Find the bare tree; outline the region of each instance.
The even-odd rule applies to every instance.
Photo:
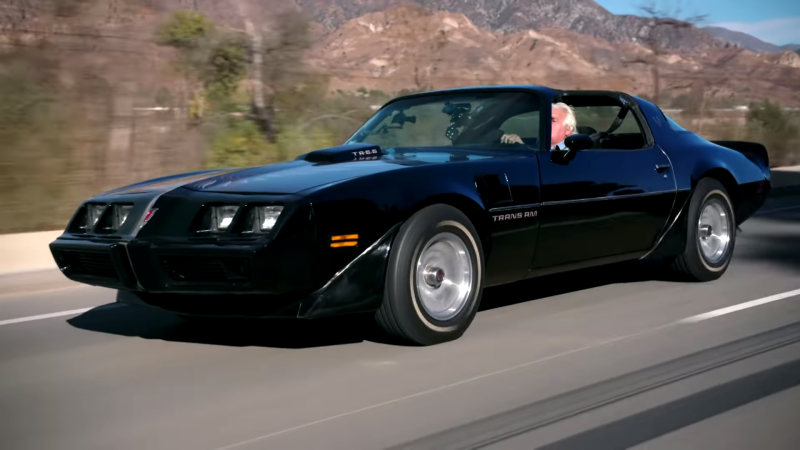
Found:
[[[653,86],[653,101],[659,104],[661,93],[661,77],[659,65],[659,58],[668,53],[668,43],[670,39],[674,39],[681,33],[691,30],[705,19],[705,15],[690,16],[682,19],[676,18],[680,16],[679,8],[675,9],[674,13],[670,13],[663,9],[659,9],[653,2],[639,7],[649,20],[641,39],[643,44],[650,50],[649,54],[628,60],[622,60],[627,64],[644,64],[650,67]]]
[[[250,82],[252,89],[252,105],[254,120],[258,122],[264,133],[267,142],[275,143],[279,130],[276,122],[275,103],[276,95],[288,86],[301,84],[304,79],[303,54],[311,46],[310,35],[310,20],[305,14],[294,11],[282,11],[275,14],[268,26],[256,27],[250,19],[250,11],[244,2],[237,2],[237,11],[245,26],[244,32],[250,41],[249,49],[251,53]]]

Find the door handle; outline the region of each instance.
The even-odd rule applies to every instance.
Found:
[[[655,164],[655,169],[658,173],[662,173],[668,170],[671,166],[668,164],[657,164],[656,166]]]

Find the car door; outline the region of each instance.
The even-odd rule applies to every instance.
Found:
[[[540,170],[541,207],[539,216],[540,224],[539,237],[532,267],[536,269],[582,263],[588,265],[605,261],[609,262],[641,256],[652,247],[665,224],[672,209],[676,194],[676,185],[669,159],[653,141],[649,132],[640,126],[642,119],[635,110],[629,110],[621,126],[596,144],[595,148],[572,153],[569,158],[564,158],[563,153],[542,151],[537,154]],[[579,131],[587,134],[608,129],[622,107],[581,106],[581,100],[576,100],[575,110]],[[587,106],[598,102],[586,101]]]
[[[481,173],[476,175],[476,187],[489,213],[488,217],[491,237],[491,251],[487,259],[485,285],[492,286],[518,281],[526,277],[537,245],[539,197],[539,176],[538,159],[535,150],[538,146],[539,132],[541,121],[540,102],[537,97],[530,96],[526,100],[532,104],[531,111],[510,115],[498,126],[503,133],[519,136],[525,144],[507,146],[515,152],[519,151],[519,155],[496,158],[487,161],[481,167]]]

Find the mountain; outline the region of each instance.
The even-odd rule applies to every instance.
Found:
[[[297,5],[330,30],[335,30],[348,21],[369,13],[384,11],[391,7],[415,3],[433,12],[446,12],[465,15],[475,26],[494,32],[511,33],[523,32],[530,29],[561,28],[582,34],[604,39],[612,43],[643,43],[651,29],[650,18],[631,15],[615,15],[592,0],[419,0],[412,2],[405,0],[294,0]],[[677,30],[672,27],[660,27],[652,34],[659,46],[689,52],[718,48],[726,44],[722,41],[714,38],[700,28],[692,27]]]
[[[427,89],[482,84],[541,84],[563,88],[618,89],[639,94],[652,94],[653,84],[650,65],[638,63],[652,55],[648,47],[632,43],[613,43],[604,39],[561,28],[544,28],[514,32],[501,32],[483,28],[472,22],[466,14],[428,11],[418,6],[405,5],[378,12],[372,12],[345,22],[316,42],[308,56],[313,65],[331,76],[332,89],[354,90],[361,87],[392,92],[405,88]],[[791,51],[778,54],[758,54],[742,49],[709,49],[704,54],[674,53],[659,55],[658,64],[662,92],[675,97],[702,89],[709,97],[746,99],[775,98],[786,104],[800,104],[800,57]]]
[[[643,61],[652,59],[652,51],[640,42],[648,29],[645,18],[613,15],[591,0],[421,0],[418,4],[400,0],[156,0],[44,0],[57,7],[63,1],[77,5],[67,18],[43,8],[30,10],[19,16],[0,16],[0,44],[33,45],[39,38],[49,42],[48,55],[58,62],[59,76],[79,100],[90,98],[100,102],[141,92],[154,99],[158,90],[184,95],[185,86],[174,66],[175,52],[154,42],[155,30],[176,10],[194,6],[214,22],[229,29],[244,30],[247,19],[264,31],[275,25],[277,8],[306,8],[320,23],[312,27],[313,43],[306,56],[311,66],[330,76],[330,89],[354,90],[361,87],[393,93],[403,89],[423,89],[481,84],[514,83],[542,84],[565,88],[609,88],[650,95],[653,91],[652,67]],[[703,30],[694,28],[661,35],[677,50],[657,55],[661,91],[674,97],[704,88],[711,97],[746,99],[772,98],[788,105],[800,105],[800,57],[796,52],[758,53],[729,47]],[[29,54],[45,55],[40,49]]]
[[[714,37],[739,45],[743,48],[754,52],[763,53],[775,53],[783,51],[782,47],[769,43],[765,42],[751,35],[741,32],[735,31],[720,27],[709,26],[702,28]]]
[[[748,50],[759,53],[779,53],[787,51],[795,51],[800,50],[800,44],[791,44],[780,46],[766,42],[746,33],[731,30],[721,27],[716,27],[711,26],[702,28],[707,32],[714,37],[740,46]]]

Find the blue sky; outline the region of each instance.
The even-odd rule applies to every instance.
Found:
[[[594,0],[611,12],[617,14],[631,14],[642,15],[640,5],[655,5],[657,9],[673,13],[678,18],[700,15],[707,15],[701,26],[713,25],[747,33],[767,42],[779,45],[794,43],[800,45],[800,0],[697,0],[693,1],[689,0]]]

